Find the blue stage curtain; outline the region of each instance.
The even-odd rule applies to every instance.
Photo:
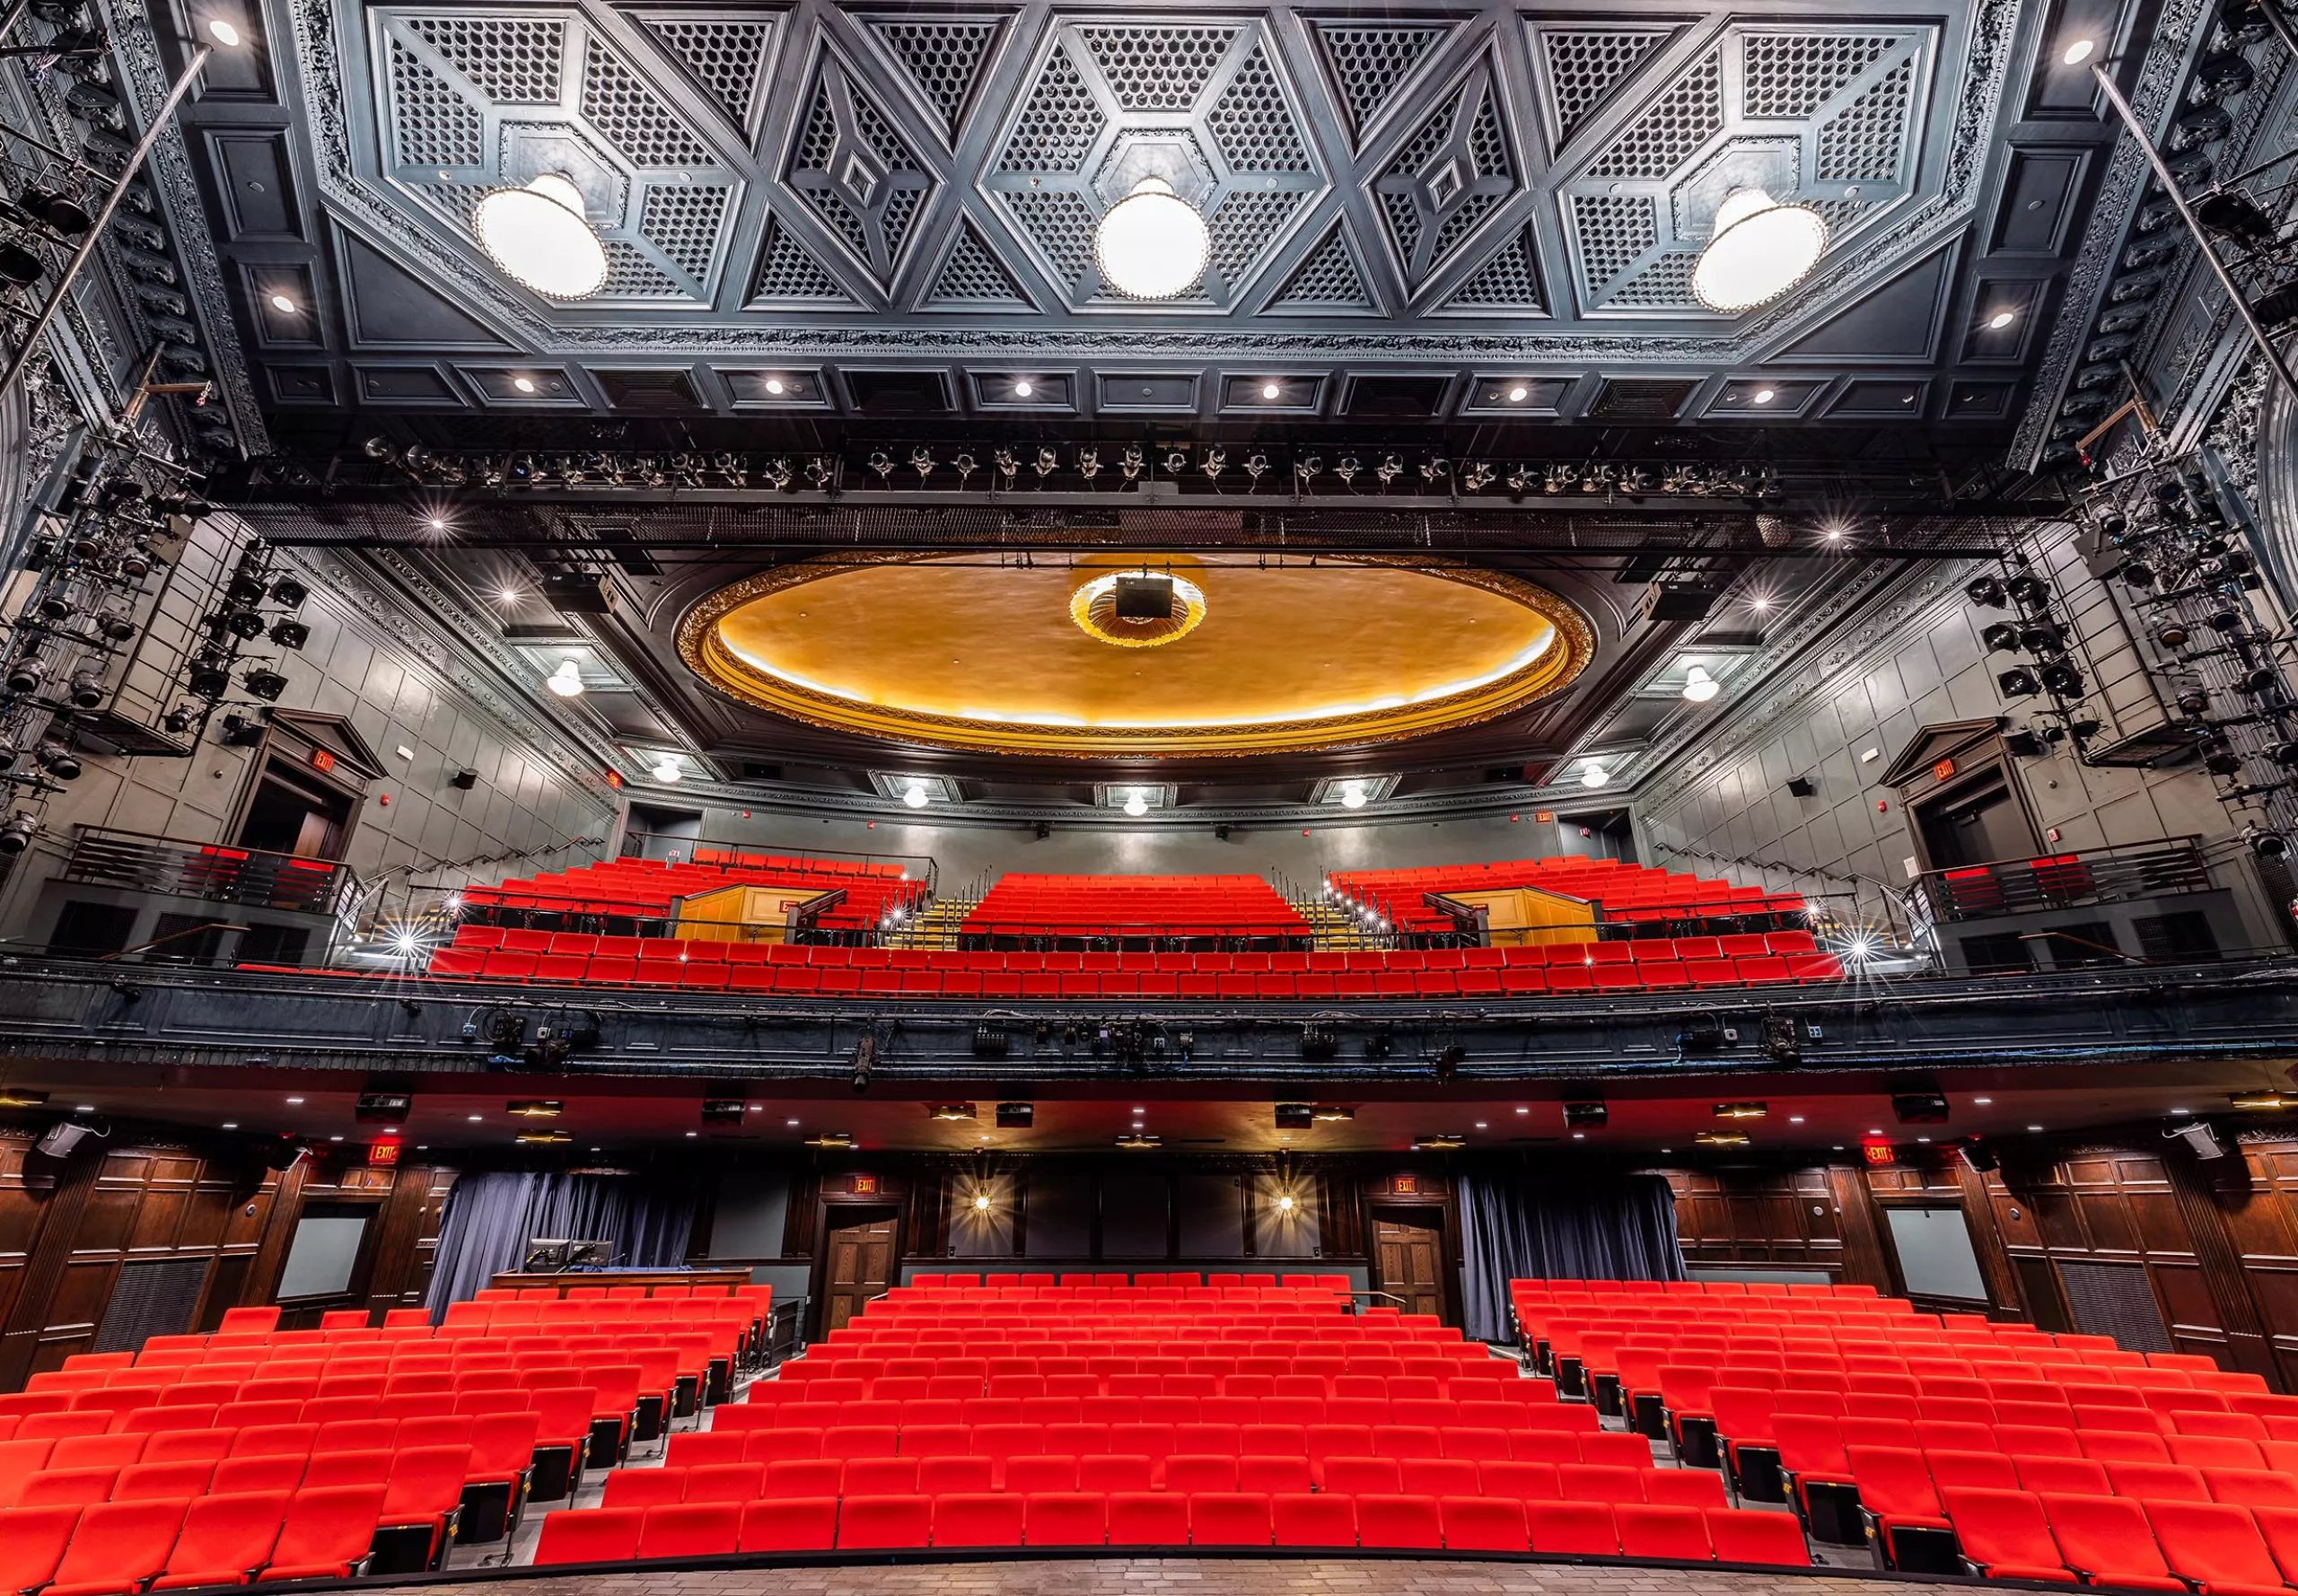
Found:
[[[700,1196],[692,1180],[629,1175],[588,1175],[514,1171],[476,1171],[464,1174],[452,1189],[444,1210],[426,1303],[435,1323],[450,1302],[470,1299],[496,1273],[518,1267],[530,1240],[538,1237],[609,1241],[613,1245],[613,1264],[625,1268],[682,1267]]]
[[[1508,1284],[1516,1278],[1683,1279],[1686,1272],[1676,1225],[1672,1192],[1664,1179],[1655,1175],[1530,1175],[1519,1165],[1471,1163],[1464,1166],[1455,1183],[1462,1238],[1464,1330],[1471,1337],[1494,1342],[1512,1340]]]

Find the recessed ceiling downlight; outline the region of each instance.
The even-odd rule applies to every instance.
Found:
[[[1828,226],[1819,212],[1806,206],[1780,204],[1761,189],[1741,188],[1730,194],[1717,209],[1713,233],[1694,267],[1690,286],[1702,304],[1717,311],[1738,312],[1759,307],[1784,294],[1808,274],[1828,245]]]
[[[1105,214],[1095,230],[1093,243],[1095,263],[1103,279],[1124,294],[1145,300],[1170,300],[1188,291],[1199,281],[1209,261],[1210,234],[1202,215],[1161,178],[1145,177],[1120,201]]]
[[[473,211],[472,228],[483,249],[500,267],[521,284],[547,297],[571,300],[594,295],[606,282],[608,266],[602,244],[584,215],[582,196],[573,182],[559,173],[544,173],[531,180],[524,188],[498,189],[484,196]]]

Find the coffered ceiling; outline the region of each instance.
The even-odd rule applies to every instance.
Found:
[[[724,416],[966,415],[1035,420],[1522,417],[1628,425],[1805,418],[1874,427],[2003,419],[2020,402],[2030,346],[2085,201],[2097,122],[2035,59],[2053,21],[2039,0],[1881,0],[1855,14],[1817,0],[1742,13],[1722,5],[1394,6],[1375,16],[1317,7],[836,6],[377,4],[282,0],[265,13],[268,67],[205,96],[190,114],[192,148],[273,430],[306,440],[342,431],[346,409],[419,433],[426,417]],[[1689,295],[1689,267],[1726,192],[1751,183],[1820,209],[1832,241],[1813,276],[1784,302],[1739,319],[1708,313]],[[557,303],[520,288],[487,261],[469,228],[480,196],[549,171],[571,177],[608,246],[610,280],[595,299]],[[1209,219],[1213,258],[1199,288],[1171,303],[1131,301],[1101,281],[1092,257],[1093,223],[1145,171],[1169,174]]]

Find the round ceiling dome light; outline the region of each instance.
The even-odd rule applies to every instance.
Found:
[[[1123,812],[1132,818],[1140,818],[1146,814],[1148,807],[1145,795],[1137,789],[1129,794],[1123,806]]]
[[[584,215],[581,193],[568,178],[557,172],[534,177],[524,188],[498,189],[485,196],[472,212],[472,229],[487,254],[513,278],[541,295],[562,300],[582,299],[596,294],[606,282],[608,268],[604,247]]]
[[[1609,773],[1600,765],[1590,762],[1583,768],[1580,779],[1582,785],[1592,789],[1600,788],[1607,785],[1610,779]]]
[[[565,658],[552,674],[546,679],[545,685],[554,695],[566,698],[580,697],[584,690],[579,662],[573,657]]]
[[[1362,809],[1367,802],[1367,796],[1361,783],[1352,781],[1346,784],[1341,792],[1340,802],[1343,808],[1353,811]]]
[[[665,752],[659,755],[650,772],[653,780],[663,783],[674,783],[681,780],[684,773],[681,760],[676,753]]]
[[[1823,216],[1808,206],[1781,204],[1759,188],[1734,189],[1717,209],[1712,236],[1698,256],[1691,279],[1692,291],[1703,305],[1713,311],[1737,313],[1765,304],[1786,293],[1811,271],[1828,244],[1828,229]]]
[[[922,809],[929,803],[929,796],[922,782],[912,780],[902,795],[902,802],[906,806],[914,809]]]
[[[1101,217],[1093,238],[1094,262],[1103,281],[1127,295],[1145,300],[1168,300],[1184,294],[1199,281],[1210,259],[1209,229],[1197,209],[1177,196],[1168,181],[1146,176]]]
[[[1720,693],[1720,684],[1703,665],[1696,663],[1688,667],[1681,695],[1686,700],[1695,703],[1704,703],[1713,700]]]

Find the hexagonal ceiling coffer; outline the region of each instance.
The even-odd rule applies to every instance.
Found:
[[[506,121],[502,127],[501,169],[505,187],[524,186],[536,177],[554,173],[566,177],[581,194],[586,218],[594,228],[610,229],[622,226],[628,203],[629,178],[618,164],[578,128],[567,124],[539,124]]]
[[[1796,193],[1800,181],[1802,144],[1796,136],[1732,139],[1691,171],[1670,191],[1671,214],[1676,239],[1687,242],[1704,241],[1712,235],[1716,210],[1732,191],[1745,188],[1761,189],[1777,201],[1786,202]]]
[[[1127,197],[1142,180],[1153,177],[1165,180],[1179,197],[1203,210],[1216,183],[1211,165],[1192,132],[1187,129],[1149,129],[1123,132],[1118,136],[1093,180],[1094,191],[1105,210]]]

